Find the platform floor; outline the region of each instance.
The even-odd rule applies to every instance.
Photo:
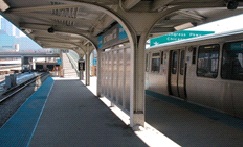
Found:
[[[179,145],[181,146],[190,147],[243,147],[243,120],[224,114],[218,112],[204,107],[198,106],[194,104],[190,104],[180,100],[176,99],[169,99],[168,97],[164,97],[159,99],[147,95],[147,114],[146,121],[152,126]]]
[[[159,99],[149,96],[146,97],[146,120],[145,127],[135,130],[131,128],[114,114],[115,107],[107,107],[104,102],[103,98],[98,98],[92,93],[95,93],[95,78],[91,78],[91,86],[86,87],[79,79],[57,78],[53,80],[48,79],[43,85],[19,110],[0,130],[0,146],[32,146],[30,147],[56,146],[60,147],[67,146],[130,146],[170,146],[203,146],[243,146],[243,120],[231,117],[227,115],[223,114],[178,100],[172,100],[165,97]],[[125,122],[129,122],[129,118],[122,118]]]
[[[34,135],[29,145],[34,147],[53,146],[59,147],[64,146],[77,146],[79,147],[84,146],[88,146],[92,147],[97,146],[146,146],[135,134],[131,128],[125,124],[120,120],[110,111],[108,107],[88,90],[80,80],[68,80],[63,79],[59,80],[55,80],[52,90],[48,98],[42,115]]]

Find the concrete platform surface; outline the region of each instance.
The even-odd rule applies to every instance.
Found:
[[[89,91],[80,80],[76,79],[64,79],[54,80],[53,87],[45,105],[43,112],[33,137],[29,145],[35,147],[51,146],[60,147],[75,146],[79,147],[86,146],[84,147],[105,146],[105,147],[112,146],[148,146],[139,139],[131,128],[114,115],[106,105]]]
[[[30,146],[36,147],[51,146],[55,147],[78,146],[103,146],[107,147],[112,146],[142,146],[154,146],[169,147],[173,146],[200,147],[210,146],[229,147],[239,147],[243,146],[243,120],[200,106],[176,99],[159,95],[146,96],[146,122],[144,127],[134,128],[135,130],[129,127],[129,117],[116,106],[110,107],[110,101],[104,97],[98,98],[93,94],[96,93],[96,78],[91,76],[91,86],[85,87],[82,81],[72,78],[54,78],[54,81],[50,79],[43,83],[43,86],[34,94],[29,99],[19,110],[0,130],[0,146]]]
[[[144,128],[139,131],[135,131],[136,135],[150,146],[173,147],[171,146],[200,147],[210,146],[217,147],[243,147],[243,119],[236,118],[226,114],[221,113],[209,108],[204,107],[194,104],[178,99],[151,93],[147,93],[146,98],[146,120]],[[91,85],[87,87],[94,93],[96,92],[95,85],[96,77],[91,77]],[[118,110],[116,114],[122,120],[128,124],[129,124],[129,117],[127,116],[120,115]],[[111,109],[113,112],[113,107]]]
[[[147,106],[146,121],[160,132],[165,136],[169,138],[180,146],[191,147],[243,147],[243,119],[235,118],[226,114],[220,113],[212,109],[207,108],[185,102],[177,99],[173,99],[168,97],[160,97],[160,99],[152,97],[147,95],[147,100],[146,98]]]

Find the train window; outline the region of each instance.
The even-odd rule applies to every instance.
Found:
[[[157,53],[153,53],[152,56],[155,57],[160,55],[160,53],[158,51]]]
[[[180,74],[183,75],[184,73],[185,57],[185,51],[183,50],[181,51],[180,64]]]
[[[54,66],[52,65],[47,65],[47,69],[50,71],[52,71]]]
[[[172,54],[172,72],[171,70],[172,74],[176,74],[177,72],[177,64],[178,60],[177,62],[178,58],[177,51],[173,51]]]
[[[243,82],[243,43],[242,41],[240,42],[235,42],[225,43],[223,47],[223,55],[221,73],[221,77],[224,79],[238,80],[242,80]]]
[[[197,72],[197,76],[205,77],[216,78],[218,74],[218,68],[219,54],[219,50],[220,46],[217,44],[213,45],[210,45],[200,46],[198,52]]]
[[[163,50],[161,53],[161,58],[160,56],[161,60],[160,58],[161,64],[163,64]]]
[[[43,65],[36,65],[36,70],[39,71],[43,71],[44,69]]]
[[[160,70],[160,55],[159,57],[160,53],[153,53],[152,56],[152,62],[151,71],[154,72],[159,72]]]

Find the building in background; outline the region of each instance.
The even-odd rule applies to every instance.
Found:
[[[5,19],[0,17],[0,51],[15,51],[20,50],[18,51],[25,50],[31,50],[42,49],[42,47],[40,46],[35,42],[24,35],[25,34],[10,22]],[[17,47],[19,48],[16,48]]]
[[[0,51],[15,51],[15,46],[14,48],[15,42],[15,38],[12,36],[7,35],[7,34],[4,30],[0,30]]]
[[[8,36],[13,36],[13,27],[12,23],[3,18],[0,18],[1,20],[1,30],[5,32]]]

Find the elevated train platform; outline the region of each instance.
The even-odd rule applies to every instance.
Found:
[[[145,128],[140,127],[133,129],[126,124],[130,119],[123,116],[123,122],[118,117],[122,118],[114,110],[116,106],[110,107],[108,102],[108,108],[104,103],[105,97],[98,98],[93,94],[96,90],[94,85],[96,78],[92,76],[91,81],[91,86],[86,87],[80,79],[64,78],[49,78],[43,83],[41,88],[28,99],[19,109],[14,116],[3,125],[0,130],[0,146],[34,146],[105,146],[158,146],[242,146],[243,142],[243,120],[239,119],[205,108],[178,100],[172,100],[165,97],[157,100],[156,95],[150,96],[146,95],[146,111],[147,109]],[[115,112],[118,116],[114,115],[111,111]]]
[[[132,129],[120,120],[95,96],[88,90],[80,80],[76,79],[54,79],[48,78],[43,84],[41,88],[26,101],[11,119],[4,124],[0,130],[0,146],[4,147],[11,146],[78,146],[146,146],[143,142],[138,139]]]
[[[181,146],[195,146],[199,147],[208,146],[234,146],[234,147],[243,145],[243,139],[242,141],[243,133],[243,120],[215,111],[209,108],[207,108],[197,105],[185,102],[178,99],[170,99],[167,97],[162,97],[158,98],[147,95],[146,99],[147,101],[147,123],[148,123],[169,138]]]
[[[78,1],[71,0],[58,2],[51,2],[47,0],[40,1],[12,0],[0,0],[1,15],[23,31],[28,37],[36,42],[43,48],[58,48],[66,52],[71,49],[77,53],[80,80],[85,76],[85,82],[75,79],[61,78],[48,79],[36,93],[32,95],[13,117],[1,128],[1,146],[133,146],[242,146],[243,142],[243,121],[191,103],[153,94],[147,97],[144,89],[166,95],[170,95],[203,105],[213,107],[223,112],[243,118],[242,84],[243,72],[243,34],[233,34],[210,36],[210,40],[199,40],[188,45],[179,47],[146,49],[147,40],[164,34],[239,15],[243,13],[243,3],[236,0],[200,0],[196,1],[190,0],[173,1],[157,0],[128,0],[112,1],[108,0]],[[95,64],[97,79],[94,83],[90,80],[90,67]],[[77,74],[73,71],[62,70],[62,60],[59,60],[60,69],[59,76]],[[110,111],[124,112],[122,119],[125,123],[116,118]],[[96,93],[92,94],[87,88],[97,82]],[[96,50],[96,60],[92,60],[90,54]],[[114,104],[106,100],[102,95],[107,96]],[[121,110],[115,108],[115,104],[120,105]],[[101,100],[107,102],[108,107],[103,104]],[[225,68],[224,63],[231,64]]]

